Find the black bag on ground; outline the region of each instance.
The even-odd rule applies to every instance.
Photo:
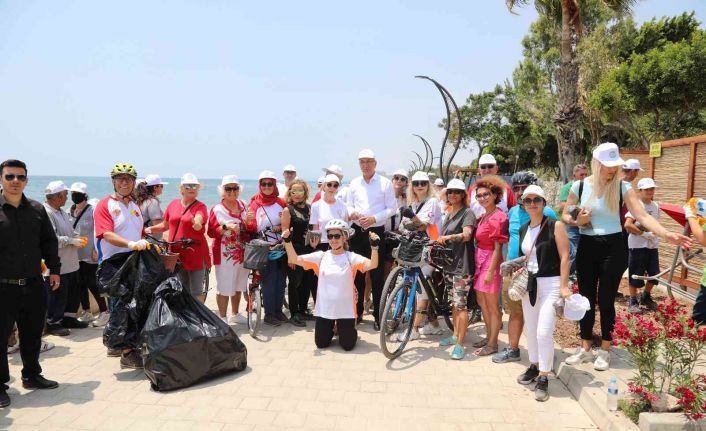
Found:
[[[153,296],[155,290],[169,275],[155,249],[136,252],[120,253],[102,262],[97,271],[97,282],[100,292],[109,295],[114,301],[114,306],[103,332],[103,342],[106,347],[123,349],[137,347],[140,332],[148,315]]]
[[[140,341],[145,373],[152,383],[152,389],[159,391],[164,391],[187,387],[205,379],[229,372],[241,371],[247,367],[247,349],[231,328],[203,304],[194,299],[191,294],[183,289],[182,285],[176,277],[170,277],[157,288],[148,318],[141,333]]]
[[[270,250],[268,242],[260,239],[254,239],[245,245],[243,267],[252,270],[262,270],[266,268],[268,261],[268,255]]]

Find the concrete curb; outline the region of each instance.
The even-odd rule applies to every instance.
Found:
[[[702,420],[694,422],[686,419],[682,413],[653,413],[645,412],[640,414],[639,419],[639,431],[697,431],[706,430],[706,420]]]

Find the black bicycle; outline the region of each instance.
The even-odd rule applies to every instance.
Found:
[[[423,288],[429,299],[428,312],[431,318],[438,316],[443,317],[448,327],[453,331],[452,314],[452,299],[445,287],[443,269],[451,265],[453,252],[434,241],[414,233],[402,235],[391,233],[385,233],[400,240],[400,244],[392,253],[398,264],[387,277],[381,297],[382,302],[380,320],[381,324],[380,337],[381,350],[388,359],[394,359],[403,352],[412,331],[416,313],[416,294]],[[421,267],[426,264],[430,265],[435,269],[429,277],[423,275]]]
[[[184,249],[194,251],[190,246],[199,243],[195,240],[186,238],[172,241],[161,240],[149,235],[145,236],[153,243],[158,245],[160,249],[159,254],[165,267],[170,273],[172,275],[176,275],[182,267],[181,262],[179,258],[179,254],[173,252],[175,245],[183,246]],[[210,269],[206,267],[202,284],[202,293],[205,299],[209,290]]]

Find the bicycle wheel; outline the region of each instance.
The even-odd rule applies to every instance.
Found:
[[[453,334],[454,328],[452,318],[452,299],[449,295],[449,291],[446,287],[444,282],[442,278],[441,282],[435,285],[436,291],[440,294],[437,299],[440,310],[440,314],[443,315],[446,324]]]
[[[385,307],[386,301],[390,294],[396,286],[400,284],[404,278],[404,268],[400,266],[395,266],[390,272],[388,276],[385,281],[381,294],[380,305],[380,315],[379,317],[381,321],[383,311]]]
[[[389,359],[393,359],[399,356],[403,351],[409,339],[413,325],[416,312],[415,301],[415,297],[411,283],[405,282],[396,286],[390,295],[383,309],[381,319],[380,342],[382,352]]]
[[[249,334],[255,339],[261,327],[262,315],[262,300],[261,291],[259,286],[254,286],[249,289],[248,302],[248,312],[247,321]]]

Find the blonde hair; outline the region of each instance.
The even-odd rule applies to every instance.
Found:
[[[591,165],[592,175],[585,180],[590,181],[592,188],[591,194],[586,202],[589,203],[599,198],[599,196],[603,198],[605,206],[610,213],[618,213],[620,209],[619,207],[620,195],[622,192],[622,178],[618,171],[609,182],[601,185],[601,171],[604,167],[599,160],[592,158]]]
[[[426,192],[425,196],[421,199],[417,199],[417,197],[414,191],[414,188],[410,179],[409,184],[407,188],[407,197],[408,201],[410,200],[414,202],[420,202],[425,199],[427,199],[434,196],[431,185],[431,181],[427,181]]]
[[[307,183],[302,179],[296,178],[289,187],[285,196],[285,200],[288,205],[293,203],[291,196],[291,191],[293,186],[297,184],[301,185],[304,190],[304,202],[307,202],[309,198],[309,187]]]

